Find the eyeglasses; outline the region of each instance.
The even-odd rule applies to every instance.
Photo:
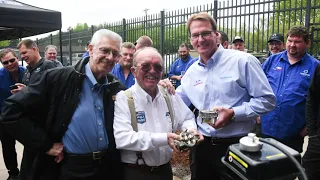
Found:
[[[151,66],[153,66],[153,69],[157,72],[162,72],[163,70],[163,66],[160,64],[154,64],[144,63],[140,65],[142,71],[147,72],[151,70]]]
[[[190,35],[192,36],[190,36],[192,40],[194,40],[198,39],[201,34],[201,36],[204,40],[206,38],[211,37],[211,33],[214,31],[203,31],[203,32],[192,34]]]
[[[16,58],[12,58],[12,59],[7,60],[9,61],[3,61],[2,64],[4,65],[8,65],[10,61],[10,63],[11,63],[15,62]]]
[[[270,45],[273,46],[271,45],[275,46],[279,46],[283,43],[279,42],[270,42],[269,45]]]
[[[120,52],[115,50],[112,50],[108,48],[100,48],[99,50],[103,52],[105,54],[110,55],[111,52],[112,54],[112,56],[115,57],[119,57],[120,56]]]

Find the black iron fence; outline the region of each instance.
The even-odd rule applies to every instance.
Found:
[[[106,28],[114,31],[121,35],[124,41],[135,42],[141,35],[147,35],[151,37],[154,43],[154,47],[157,48],[164,57],[166,66],[170,66],[177,56],[177,50],[179,45],[183,42],[189,42],[189,35],[186,28],[186,21],[192,14],[204,11],[212,15],[217,21],[218,29],[228,34],[229,40],[238,35],[244,38],[248,52],[257,53],[268,51],[267,41],[270,35],[274,33],[281,33],[285,35],[290,27],[297,25],[304,25],[309,28],[312,36],[312,43],[309,50],[315,57],[320,55],[320,0],[222,0],[214,0],[212,4],[201,5],[193,7],[170,11],[162,11],[158,13],[130,19],[123,19],[117,22],[101,24],[98,26],[92,26],[87,29],[79,31],[70,30],[66,32],[62,32],[62,48],[63,54],[72,65],[85,50],[86,42],[90,40],[95,31],[102,28]],[[37,40],[40,50],[43,50],[46,45],[51,44],[59,46],[59,34]]]

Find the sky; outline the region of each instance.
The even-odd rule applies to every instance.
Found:
[[[170,11],[171,10],[176,10],[196,6],[208,4],[213,3],[213,0],[19,0],[21,2],[42,8],[59,11],[62,13],[62,30],[65,31],[70,27],[75,27],[79,23],[86,23],[90,26],[91,25],[98,25],[105,22],[114,22],[122,20],[124,18],[128,19],[138,17],[146,15],[144,9],[149,9],[146,14],[153,14],[158,13],[162,10]]]

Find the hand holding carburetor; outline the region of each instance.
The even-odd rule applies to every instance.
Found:
[[[185,131],[181,132],[178,139],[174,140],[174,143],[176,147],[180,152],[184,152],[188,150],[188,149],[192,147],[198,142],[199,138],[199,136],[198,135],[193,133],[194,132],[190,132],[186,129]]]

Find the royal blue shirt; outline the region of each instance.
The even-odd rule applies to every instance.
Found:
[[[18,82],[15,82],[15,81],[9,72],[4,68],[0,68],[0,113],[2,108],[4,100],[8,98],[8,97],[12,95],[10,91],[10,90],[9,86],[13,85],[16,83],[20,83],[22,82],[22,78],[25,70],[26,70],[26,68],[22,66],[20,66],[18,67],[19,77]]]
[[[188,63],[185,68],[185,71],[187,71],[190,66],[195,62],[199,60],[199,57],[195,57],[197,58],[194,58],[188,62]]]
[[[65,134],[62,141],[64,145],[65,150],[70,153],[81,154],[89,153],[101,150],[106,149],[108,145],[108,140],[105,127],[104,120],[103,94],[103,90],[107,85],[107,78],[104,84],[98,84],[92,72],[88,63],[85,67],[85,78],[82,87],[82,89],[78,105],[72,117],[71,121]]]
[[[306,124],[305,117],[305,107],[308,88],[314,71],[319,63],[319,61],[306,53],[299,62],[291,65],[288,60],[287,51],[284,51],[277,54],[270,56],[266,62],[262,66],[275,95],[277,98],[276,106],[274,110],[262,116],[261,115],[262,133],[279,139],[289,138],[298,134]]]
[[[168,75],[169,80],[173,75],[178,76],[183,75],[180,73],[184,72],[185,73],[186,66],[188,65],[189,61],[193,59],[189,54],[186,59],[187,60],[182,60],[181,58],[177,59],[172,65],[170,69],[170,71]],[[180,87],[181,82],[177,80],[176,81],[176,89],[179,85]]]
[[[111,73],[117,77],[127,88],[129,88],[133,85],[135,84],[135,79],[133,75],[130,71],[127,77],[127,78],[126,80],[122,69],[122,68],[118,62],[114,67]]]

